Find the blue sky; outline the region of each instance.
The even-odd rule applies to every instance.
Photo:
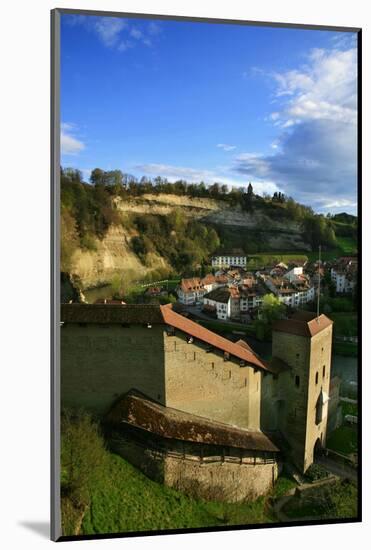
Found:
[[[116,169],[138,176],[163,176],[172,181],[179,179],[212,183],[216,181],[234,186],[252,184],[258,193],[281,191],[321,212],[356,212],[356,34],[335,32],[159,20],[114,18],[66,14],[62,16],[61,51],[61,165],[79,168],[87,180],[93,168]]]

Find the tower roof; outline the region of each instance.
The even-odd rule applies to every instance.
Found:
[[[282,332],[296,335],[311,338],[326,328],[332,325],[333,321],[329,319],[326,315],[322,314],[317,318],[315,313],[303,311],[299,311],[294,314],[291,319],[277,321],[273,326],[273,331]]]

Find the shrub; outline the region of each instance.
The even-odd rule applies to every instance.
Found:
[[[328,477],[328,472],[321,466],[317,464],[312,464],[308,469],[305,474],[305,475],[311,482],[316,481]]]

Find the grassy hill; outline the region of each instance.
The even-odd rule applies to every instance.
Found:
[[[262,497],[253,503],[241,504],[230,504],[195,500],[177,491],[154,482],[149,479],[119,456],[112,454],[107,455],[107,464],[104,474],[96,485],[91,496],[91,504],[82,522],[81,533],[85,534],[190,528],[240,524],[248,524],[267,523],[273,520],[264,511],[265,501]]]

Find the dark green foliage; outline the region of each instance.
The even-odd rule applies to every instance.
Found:
[[[134,227],[138,230],[139,236],[133,238],[131,242],[133,250],[145,264],[147,253],[156,252],[167,260],[178,273],[189,271],[191,275],[193,270],[200,269],[202,264],[220,244],[219,238],[214,228],[191,219],[187,219],[181,210],[175,210],[167,216],[146,214],[135,215],[132,220]]]
[[[353,426],[347,426],[345,425],[340,427],[335,430],[328,436],[326,445],[328,448],[345,455],[352,453],[357,452],[358,446],[358,435],[357,428]]]
[[[294,498],[290,500],[286,506],[284,506],[283,511],[289,518],[294,519],[314,518],[323,519],[341,519],[357,517],[357,487],[353,482],[346,480],[340,481],[323,486],[309,496],[304,496],[301,498]]]
[[[316,464],[312,464],[305,473],[305,477],[311,482],[319,480],[328,477],[328,473],[325,468],[324,468],[320,465]]]

